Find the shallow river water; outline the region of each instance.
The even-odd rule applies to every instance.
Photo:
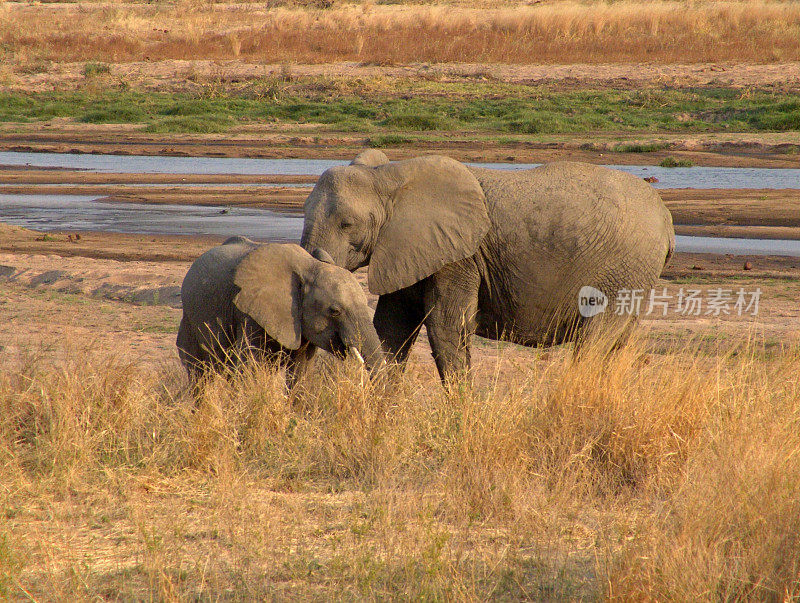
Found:
[[[67,168],[107,173],[191,174],[292,175],[318,175],[330,167],[349,163],[343,160],[297,159],[263,159],[195,157],[71,154],[45,153],[0,152],[0,165]],[[664,168],[657,166],[628,166],[608,165],[641,177],[654,176],[660,181],[653,185],[658,188],[741,188],[772,189],[800,188],[800,169],[736,168],[712,167]],[[476,163],[475,166],[514,170],[533,168],[540,164]]]
[[[127,233],[184,235],[213,235],[217,236],[242,235],[258,240],[294,241],[300,238],[303,222],[303,214],[281,213],[262,209],[185,205],[129,203],[97,201],[93,196],[67,195],[0,195],[0,221],[44,232],[61,231],[97,231]]]

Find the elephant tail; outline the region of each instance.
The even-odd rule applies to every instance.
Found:
[[[674,254],[675,248],[675,237],[674,230],[670,229],[668,247],[664,263],[665,267],[669,262]]]

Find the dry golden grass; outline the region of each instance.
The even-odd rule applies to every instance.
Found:
[[[608,357],[591,348],[579,358],[560,353],[513,371],[502,359],[495,370],[445,392],[428,372],[413,364],[402,379],[370,383],[357,367],[336,365],[308,378],[291,398],[282,393],[282,376],[270,367],[247,368],[230,379],[209,379],[196,406],[177,367],[145,368],[79,351],[55,366],[32,359],[0,375],[0,592],[15,598],[257,598],[286,596],[320,599],[379,598],[611,598],[662,600],[784,600],[800,596],[800,354],[793,348],[767,357],[759,346],[746,343],[715,357],[699,353],[699,347],[653,355],[637,342]]]
[[[98,61],[117,62],[170,59],[238,59],[265,63],[355,61],[383,64],[415,62],[541,63],[670,62],[748,61],[761,63],[800,60],[800,3],[757,0],[750,2],[727,1],[691,3],[672,1],[562,3],[496,8],[433,6],[376,6],[370,3],[325,10],[290,8],[267,9],[262,5],[216,5],[192,1],[155,5],[110,4],[69,6],[0,4],[0,45],[21,69],[40,69],[49,61]]]

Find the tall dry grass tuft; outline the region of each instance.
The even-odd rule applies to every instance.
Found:
[[[421,62],[569,63],[742,61],[763,63],[800,60],[800,3],[769,0],[688,3],[669,0],[577,3],[565,2],[495,8],[432,6],[345,6],[324,11],[311,8],[266,8],[261,5],[222,5],[194,0],[185,0],[173,5],[83,5],[73,8],[22,5],[7,9],[0,25],[0,46],[13,56],[34,54],[48,60],[121,62],[166,59],[240,59],[267,63],[300,62],[362,61],[382,64]]]
[[[25,476],[67,488],[86,481],[91,482],[107,467],[135,468],[145,465],[170,465],[176,453],[174,436],[179,433],[182,411],[174,402],[180,390],[173,390],[167,385],[175,382],[177,373],[142,369],[124,360],[99,356],[85,351],[44,369],[36,358],[27,359],[20,369],[0,375],[0,401],[2,444],[0,448],[7,462],[3,466],[19,477]]]
[[[620,556],[611,581],[613,591],[623,597],[656,599],[793,600],[800,596],[800,402],[798,380],[789,376],[799,368],[796,349],[775,367],[768,367],[752,356],[733,362],[731,368],[706,387],[717,391],[716,399],[708,399],[709,413],[676,482],[645,522],[641,536]]]
[[[796,348],[769,355],[753,341],[715,354],[699,344],[654,354],[644,339],[609,354],[603,346],[589,344],[579,353],[536,357],[525,370],[507,373],[501,361],[493,376],[464,380],[445,391],[426,366],[412,363],[405,373],[372,380],[355,364],[322,362],[290,395],[276,366],[247,366],[228,375],[207,378],[194,396],[177,367],[149,368],[79,352],[54,365],[35,360],[0,375],[0,452],[6,509],[37,507],[80,491],[116,526],[108,533],[51,510],[48,528],[32,529],[29,515],[8,512],[0,526],[0,580],[36,593],[68,591],[67,571],[80,571],[82,593],[92,597],[123,580],[129,596],[214,596],[227,591],[260,598],[281,593],[275,585],[290,584],[328,595],[383,597],[403,592],[422,598],[527,598],[613,596],[632,599],[777,599],[799,595],[800,512],[800,355]],[[101,543],[128,532],[140,564],[120,578],[92,555],[117,555],[117,564],[128,563],[116,547]],[[51,542],[62,528],[64,542],[93,538],[85,557],[53,558],[55,547],[42,552],[37,541]],[[164,495],[176,510],[162,518]],[[207,559],[204,547],[222,551]]]

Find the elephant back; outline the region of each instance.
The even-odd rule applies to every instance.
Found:
[[[577,313],[577,295],[582,286],[591,286],[603,291],[613,304],[618,291],[626,289],[649,289],[654,285],[674,244],[674,235],[671,216],[655,189],[640,179],[620,171],[578,162],[555,162],[533,169],[513,172],[483,169],[472,169],[484,191],[493,227],[487,236],[485,253],[490,272],[505,275],[496,293],[516,307],[503,309],[516,315],[515,329],[520,321],[538,325],[573,319]]]
[[[234,281],[235,270],[244,258],[257,247],[255,243],[245,240],[226,243],[205,252],[192,264],[184,279],[181,289],[181,293],[184,316],[194,325],[199,326],[204,324],[213,325],[221,324],[232,325],[233,309],[233,298],[236,292]]]

